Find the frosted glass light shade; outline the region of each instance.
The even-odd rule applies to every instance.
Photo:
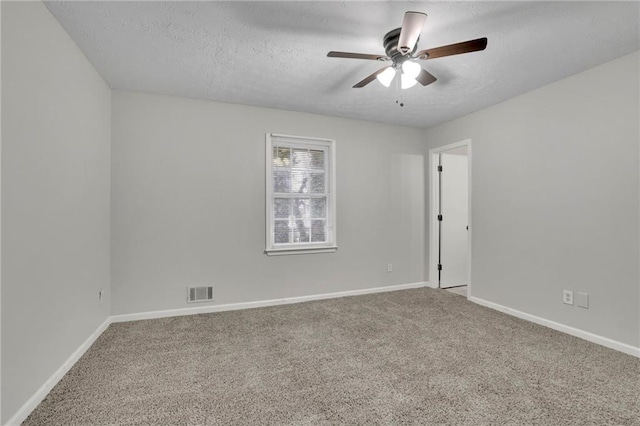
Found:
[[[416,79],[420,73],[422,67],[418,64],[407,60],[403,63],[402,68],[403,74],[408,76],[409,78]]]
[[[403,73],[401,76],[401,89],[407,89],[414,86],[417,82],[416,78],[411,77],[406,74]]]
[[[385,87],[389,87],[394,78],[396,74],[396,70],[394,68],[390,67],[384,71],[376,76],[377,80]]]

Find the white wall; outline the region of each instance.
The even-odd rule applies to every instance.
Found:
[[[215,304],[263,300],[424,281],[426,277],[424,239],[424,130],[301,113],[114,90],[112,104],[112,258],[113,314],[118,314],[187,307],[185,287],[190,284],[214,284]],[[337,165],[337,201],[338,251],[334,253],[268,257],[264,253],[265,217],[265,136],[267,132],[336,139]],[[386,263],[394,263],[393,273],[386,273]]]
[[[2,301],[1,297],[2,293],[2,264],[1,247],[1,243],[0,244],[0,424],[2,424],[2,385],[1,387],[2,379],[2,367],[1,369],[2,361],[2,324],[1,305]],[[2,141],[1,130],[0,132],[0,242],[1,242],[1,222],[2,211],[1,204],[2,206],[1,197],[1,174],[2,176],[1,169],[2,171],[1,163],[1,150]],[[1,37],[2,15],[2,8],[0,5],[0,49],[1,51],[2,35]],[[2,129],[2,116],[1,112],[2,108],[0,103],[0,129]],[[0,100],[2,99],[2,86],[0,83]],[[1,69],[2,67],[0,66],[0,82],[2,74]],[[1,54],[0,56],[0,64],[1,66]]]
[[[98,290],[109,290],[110,116],[110,90],[80,51],[41,2],[2,2],[2,304],[2,423],[12,416],[108,316],[110,309],[108,297],[102,305],[98,305]]]
[[[472,173],[472,292],[473,296],[635,346],[640,344],[638,249],[639,98],[639,56],[637,52],[478,112],[427,130],[426,137],[430,148],[470,138],[473,144]],[[589,292],[591,307],[587,310],[562,304],[562,289]]]

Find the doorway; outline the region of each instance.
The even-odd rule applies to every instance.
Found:
[[[433,287],[448,289],[457,294],[470,296],[471,233],[471,140],[460,142],[429,150],[430,170],[430,249],[429,253],[430,281]]]

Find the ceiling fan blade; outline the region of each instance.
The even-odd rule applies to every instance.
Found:
[[[419,12],[412,12],[410,11],[405,13],[400,34],[398,41],[398,45],[397,49],[404,55],[412,51],[414,48],[427,18],[426,14]]]
[[[365,86],[375,80],[378,75],[383,72],[387,69],[391,67],[391,66],[381,68],[361,81],[352,87],[355,88],[361,88]]]
[[[423,69],[422,68],[420,73],[416,78],[417,81],[424,86],[428,85],[437,81],[437,78],[430,73]]]
[[[326,56],[331,57],[356,59],[374,60],[385,61],[390,59],[384,55],[364,54],[358,53],[344,52],[330,51]]]
[[[484,50],[487,45],[487,37],[477,39],[458,43],[425,50],[421,51],[416,54],[416,57],[420,59],[433,59],[448,56]]]

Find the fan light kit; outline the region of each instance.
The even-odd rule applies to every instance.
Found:
[[[377,79],[384,87],[389,87],[399,73],[400,89],[408,89],[419,83],[425,87],[438,79],[419,65],[415,60],[426,60],[484,50],[487,45],[487,37],[464,42],[423,50],[416,53],[419,37],[427,17],[426,13],[407,11],[404,16],[402,27],[394,29],[386,34],[383,39],[383,45],[385,49],[386,55],[365,54],[333,51],[328,53],[328,57],[359,59],[383,61],[391,61],[391,64],[378,70],[353,86],[353,88],[361,88]],[[402,107],[403,103],[397,101]]]

